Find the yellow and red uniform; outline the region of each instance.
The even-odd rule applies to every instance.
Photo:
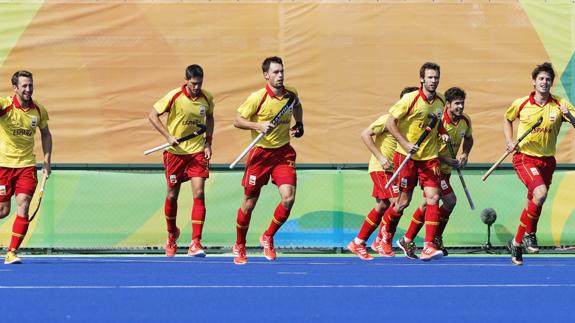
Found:
[[[177,138],[185,136],[190,134],[197,130],[195,123],[200,123],[205,124],[206,116],[213,115],[214,104],[213,97],[211,93],[202,89],[199,97],[193,97],[188,91],[186,85],[169,92],[162,98],[156,102],[153,106],[158,114],[168,113],[167,124],[166,124],[168,132],[173,136]],[[163,160],[165,168],[165,174],[168,187],[173,187],[179,183],[187,181],[193,177],[209,177],[209,164],[204,155],[205,136],[198,136],[182,142],[178,145],[167,148],[164,153]]]
[[[398,193],[398,187],[392,184],[387,190],[385,186],[393,174],[393,157],[397,144],[396,140],[386,128],[386,124],[390,114],[386,114],[381,116],[375,121],[369,127],[375,135],[374,143],[385,158],[387,158],[390,163],[390,167],[387,169],[383,169],[382,165],[374,155],[371,156],[368,168],[369,173],[374,185],[373,188],[372,196],[379,199],[387,199],[397,197]]]
[[[14,96],[0,99],[0,150],[0,202],[4,202],[9,201],[12,195],[22,193],[32,196],[35,190],[37,183],[37,178],[35,165],[36,163],[34,152],[34,138],[37,128],[42,129],[48,127],[48,114],[44,106],[37,101],[33,100],[28,108],[23,108],[17,97]]]
[[[273,129],[260,140],[247,156],[246,168],[242,182],[247,196],[258,196],[262,186],[267,184],[271,175],[273,183],[279,186],[283,184],[296,185],[297,178],[295,168],[295,163],[297,155],[294,149],[289,145],[290,139],[289,131],[292,114],[291,110],[285,113]],[[278,112],[287,104],[289,94],[297,96],[297,89],[286,85],[281,96],[276,96],[267,84],[266,87],[251,94],[243,104],[237,110],[242,118],[255,122],[262,122],[271,121]],[[260,135],[257,131],[251,130],[252,139]]]

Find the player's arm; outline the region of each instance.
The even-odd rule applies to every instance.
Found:
[[[401,135],[401,134],[397,125],[397,120],[391,113],[386,124],[386,128],[398,142],[405,150],[406,151],[410,153],[415,153],[418,149],[419,147],[407,141],[407,139]]]
[[[464,137],[462,147],[462,153],[459,157],[458,159],[459,163],[458,167],[461,168],[465,167],[468,161],[468,156],[473,146],[474,142],[473,136],[471,135],[468,137]]]
[[[506,143],[506,147],[507,151],[512,152],[515,148],[516,150],[516,143],[514,139],[513,138],[513,121],[508,120],[507,117],[504,117],[503,124],[503,129]]]
[[[236,117],[234,123],[234,127],[238,128],[239,129],[249,130],[253,130],[265,133],[267,133],[273,129],[274,127],[275,126],[268,121],[264,122],[254,122],[244,118],[240,112],[236,112]]]
[[[168,131],[164,124],[161,122],[160,117],[163,113],[158,113],[154,107],[148,116],[148,119],[154,128],[161,134],[166,138],[167,142],[171,144],[171,145],[175,145],[179,144],[178,140],[168,132]]]
[[[387,158],[382,155],[379,149],[375,146],[375,141],[374,143],[373,137],[375,134],[372,129],[368,127],[361,132],[361,138],[364,144],[368,149],[377,159],[380,163],[384,169],[386,169],[390,167],[390,162]]]
[[[43,162],[43,171],[48,177],[51,173],[51,164],[52,142],[52,136],[48,126],[40,129],[42,145],[44,159]]]
[[[204,150],[205,158],[209,160],[210,158],[211,160],[212,152],[211,146],[215,123],[214,119],[213,114],[208,114],[210,115],[206,115],[206,132]]]
[[[290,135],[297,138],[301,137],[304,133],[303,118],[303,109],[300,102],[298,102],[298,103],[293,109],[293,117],[296,123],[295,124],[290,130]]]
[[[575,118],[569,109],[569,108],[563,105],[562,105],[558,108],[560,108],[561,112],[566,120],[568,120],[572,125],[575,129]]]

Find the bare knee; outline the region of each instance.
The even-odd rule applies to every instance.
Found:
[[[242,204],[241,208],[243,213],[251,213],[255,207],[256,206],[257,198],[246,198]]]
[[[10,205],[5,205],[7,206],[0,206],[0,219],[3,218],[7,217],[10,213]]]
[[[533,193],[533,202],[539,206],[543,205],[547,197],[547,190],[545,189],[538,190],[536,189]]]
[[[281,203],[284,208],[288,210],[290,210],[292,207],[295,201],[295,196],[291,195],[287,196],[282,196]]]

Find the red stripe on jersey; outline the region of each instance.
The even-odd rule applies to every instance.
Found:
[[[521,111],[528,102],[530,102],[531,97],[527,99],[520,105],[520,106],[517,112],[516,116],[518,119]]]
[[[255,113],[256,114],[260,111],[261,107],[263,104],[268,95],[267,90],[266,92],[259,103]]]
[[[171,108],[175,101],[183,92],[183,90],[178,92],[170,99],[170,100],[165,109],[166,112],[170,112]]]
[[[418,95],[416,95],[414,99],[411,103],[408,109],[407,114],[410,114],[418,99],[420,98],[421,94],[422,93],[418,93]]]

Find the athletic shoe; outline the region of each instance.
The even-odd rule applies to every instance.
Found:
[[[206,255],[205,251],[199,240],[192,240],[188,250],[188,256],[201,257],[205,257]]]
[[[377,253],[380,253],[381,248],[380,241],[381,243],[381,239],[377,238],[376,239],[375,238],[370,246],[371,250]]]
[[[267,260],[272,261],[276,260],[276,252],[273,243],[273,238],[274,237],[263,234],[260,238],[260,243],[264,250],[264,255]]]
[[[348,249],[359,257],[363,260],[372,260],[374,259],[367,251],[365,243],[360,244],[356,244],[353,240],[348,244],[347,249]]]
[[[4,264],[21,264],[22,262],[20,258],[17,255],[15,251],[8,251],[6,254]]]
[[[246,254],[246,249],[244,244],[239,244],[235,243],[232,250],[233,251],[234,259],[234,264],[239,265],[243,265],[247,263],[248,262]]]
[[[384,233],[380,243],[380,248],[379,255],[383,257],[394,257],[395,255],[394,251],[392,246],[391,237],[388,238],[386,233]]]
[[[176,228],[176,234],[168,233],[168,237],[165,249],[165,253],[167,257],[172,257],[176,254],[177,248],[177,239],[179,238],[180,232],[179,228]]]
[[[525,234],[523,237],[523,243],[527,252],[531,254],[535,254],[539,253],[540,249],[538,245],[537,240],[535,233],[530,233],[532,234]]]
[[[406,242],[404,237],[400,238],[402,239],[397,240],[396,244],[404,253],[407,258],[412,259],[418,259],[418,256],[414,252],[418,249],[413,241],[407,242]]]
[[[519,265],[517,266],[523,265],[522,251],[522,247],[520,246],[521,245],[517,246],[513,243],[513,239],[507,242],[507,247],[511,254],[512,255],[511,260],[514,265]]]
[[[443,256],[448,256],[448,251],[445,247],[443,243],[442,237],[437,236],[437,237],[434,238],[433,242],[437,247],[437,249],[441,250],[443,254]]]
[[[423,261],[428,261],[434,259],[434,260],[439,259],[443,256],[443,252],[436,247],[433,243],[428,243],[424,248],[421,253],[420,258]]]

